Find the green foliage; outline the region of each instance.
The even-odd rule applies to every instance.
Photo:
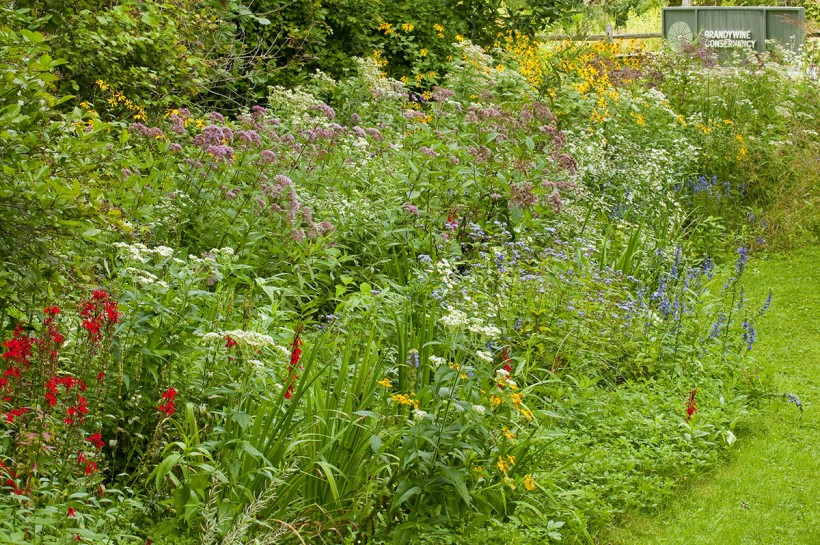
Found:
[[[118,79],[96,82],[86,101],[59,115],[53,76],[60,67],[37,34],[4,30],[3,90],[32,98],[22,106],[9,101],[1,196],[26,214],[13,221],[40,253],[28,258],[21,237],[4,237],[10,265],[1,273],[4,379],[17,378],[10,362],[21,339],[52,334],[47,326],[11,332],[17,323],[38,324],[42,308],[79,306],[80,317],[55,356],[38,340],[36,358],[20,399],[3,399],[6,428],[0,453],[31,477],[34,461],[25,448],[30,427],[47,421],[64,442],[42,469],[41,496],[21,499],[4,480],[0,507],[33,514],[0,527],[19,541],[34,533],[41,518],[66,511],[54,532],[73,527],[128,542],[457,542],[456,535],[521,542],[590,537],[629,507],[652,508],[670,494],[677,480],[713,462],[764,388],[747,358],[760,314],[739,290],[750,241],[763,223],[745,219],[747,194],[711,179],[713,168],[728,180],[752,151],[752,130],[814,130],[811,103],[787,124],[770,112],[763,125],[745,108],[749,87],[728,85],[699,111],[690,92],[661,76],[718,77],[690,59],[624,60],[608,45],[542,50],[511,32],[492,54],[468,40],[456,43],[435,88],[411,98],[408,85],[384,75],[379,60],[357,59],[347,80],[316,73],[292,90],[259,78],[271,106],[241,110],[234,119],[190,108],[146,109],[164,102],[151,91],[139,105],[140,90]],[[69,484],[45,472],[60,472],[91,430],[55,418],[44,392],[53,377],[83,377],[95,411],[82,421],[100,430],[98,482],[114,493],[110,499],[69,496],[87,475]],[[345,10],[320,14],[320,5],[294,4],[275,12],[254,14],[229,3],[249,35],[295,17],[339,18]],[[377,34],[430,71],[421,42],[398,18]],[[87,293],[101,287],[91,307],[117,300],[117,324],[92,340]],[[714,253],[728,243],[741,250],[728,262],[725,286],[712,280]],[[105,12],[105,33],[135,17],[132,12],[83,6]],[[779,93],[790,74],[771,68],[780,78],[769,89]],[[76,499],[86,519],[67,516]],[[718,214],[745,218],[741,226],[718,219]],[[251,101],[243,82],[230,91]],[[743,141],[731,133],[743,124]]]

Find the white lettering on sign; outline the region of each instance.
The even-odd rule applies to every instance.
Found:
[[[721,39],[744,40],[751,40],[751,30],[704,30],[704,37],[707,39]]]
[[[705,40],[705,46],[711,48],[746,48],[753,49],[758,41],[752,38],[752,31],[748,30],[703,30],[703,37]]]

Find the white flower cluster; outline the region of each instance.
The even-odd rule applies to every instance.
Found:
[[[323,103],[308,92],[298,88],[294,89],[289,89],[279,86],[268,87],[269,97],[269,103],[277,114],[283,117],[293,120],[301,118],[315,107]]]
[[[136,262],[145,263],[153,256],[158,256],[163,258],[172,257],[174,249],[164,246],[158,246],[154,248],[150,248],[143,244],[139,243],[130,244],[118,242],[113,244],[116,248],[120,249],[124,257]]]
[[[433,355],[430,355],[428,359],[434,366],[438,367],[446,363],[446,361],[444,358]]]
[[[445,327],[458,328],[470,325],[470,320],[465,313],[457,309],[451,309],[450,313],[440,318],[439,320]]]
[[[489,338],[495,338],[500,337],[501,333],[500,329],[494,326],[490,325],[483,325],[480,319],[476,318],[472,318],[468,329],[471,332],[479,334]]]
[[[492,354],[486,351],[478,350],[477,349],[476,354],[479,358],[480,359],[488,363],[492,363],[494,359]]]
[[[208,342],[225,340],[228,336],[239,344],[255,348],[259,348],[269,346],[278,347],[280,346],[271,336],[253,331],[241,330],[229,330],[231,331],[210,332],[203,335],[203,341]]]
[[[130,267],[123,269],[123,273],[132,274],[136,282],[144,286],[157,285],[158,287],[167,288],[168,284],[164,281],[158,280],[157,276],[148,271]]]

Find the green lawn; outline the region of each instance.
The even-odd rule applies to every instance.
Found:
[[[715,545],[820,544],[820,381],[820,247],[785,256],[755,257],[744,279],[747,298],[755,304],[764,299],[769,288],[774,291],[774,301],[766,317],[759,321],[757,341],[753,349],[758,363],[773,380],[776,391],[794,393],[802,400],[805,409],[802,417],[795,405],[775,398],[747,423],[730,453],[718,468],[681,487],[678,496],[658,513],[628,515],[623,524],[598,542],[609,545]]]

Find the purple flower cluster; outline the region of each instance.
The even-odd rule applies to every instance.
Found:
[[[148,138],[152,138],[161,139],[164,135],[163,131],[158,127],[148,127],[142,123],[136,122],[131,125],[130,128],[132,131],[141,136]]]

